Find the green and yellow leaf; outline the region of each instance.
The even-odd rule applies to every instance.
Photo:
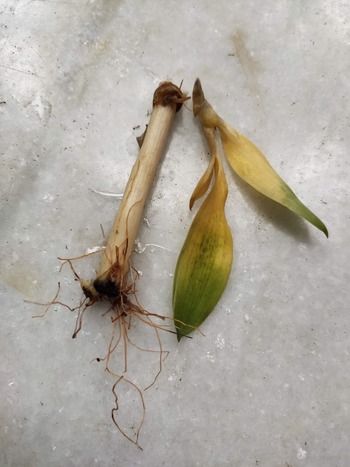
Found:
[[[204,201],[194,219],[178,259],[174,278],[173,299],[174,318],[178,339],[190,333],[201,325],[216,305],[226,286],[232,265],[233,251],[233,244],[231,232],[226,219],[224,209],[227,196],[227,184],[222,167],[217,155],[213,153],[209,167],[199,183],[200,188],[196,189],[191,199],[198,199],[200,193],[204,194],[209,185],[211,176],[216,176],[211,191]]]

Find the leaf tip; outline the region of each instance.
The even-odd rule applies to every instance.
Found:
[[[312,222],[312,219],[311,221],[314,225],[316,227],[321,231],[322,231],[327,238],[329,238],[329,234],[328,230],[326,226],[322,221],[322,220],[315,216],[315,222]],[[311,220],[310,219],[306,217],[307,220]]]
[[[193,110],[194,116],[198,116],[197,115],[205,101],[205,99],[200,80],[201,79],[197,78],[194,85],[192,95],[193,106]]]
[[[178,343],[179,343],[181,339],[183,336],[183,335],[179,329],[176,330],[177,338]]]
[[[323,224],[321,229],[323,233],[324,233],[328,240],[329,236],[329,233],[327,228],[325,224]]]

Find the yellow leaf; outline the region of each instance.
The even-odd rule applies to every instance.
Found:
[[[211,160],[208,166],[208,167],[200,179],[196,187],[191,196],[189,204],[190,209],[192,209],[194,203],[204,195],[208,190],[211,181],[213,177],[215,160],[215,156],[212,156]]]
[[[276,172],[259,149],[250,141],[244,136],[228,127],[224,122],[220,124],[219,128],[225,154],[231,167],[241,178],[258,191],[278,203],[286,207],[296,214],[304,218],[323,232],[328,238],[328,231],[324,223],[301,202],[292,190]]]
[[[246,182],[258,191],[276,202],[286,207],[296,214],[304,218],[323,232],[328,238],[328,231],[324,223],[301,202],[292,190],[277,173],[269,163],[266,158],[262,153],[252,142],[225,123],[206,100],[199,79],[197,79],[194,86],[193,99],[194,112],[205,127],[219,130],[226,157],[232,169]]]

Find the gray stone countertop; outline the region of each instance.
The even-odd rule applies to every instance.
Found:
[[[350,3],[342,0],[225,1],[29,0],[0,0],[0,125],[1,209],[0,292],[1,308],[0,347],[0,465],[6,467],[140,466],[153,467],[349,467],[350,459],[349,285],[350,281],[349,190]],[[101,304],[87,311],[78,339],[71,339],[77,315],[56,305],[41,319],[31,319],[41,308],[24,300],[49,301],[61,281],[61,300],[73,307],[80,299],[79,285],[66,266],[60,273],[57,256],[76,256],[104,243],[100,225],[108,233],[120,202],[99,192],[122,193],[138,151],[136,140],[147,122],[154,90],[166,78],[191,91],[195,77],[200,77],[208,99],[228,122],[255,142],[298,195],[329,226],[329,240],[312,226],[254,192],[225,168],[230,188],[225,212],[234,235],[235,259],[230,281],[216,309],[194,336],[177,343],[175,335],[161,332],[162,348],[170,352],[155,385],[144,393],[146,416],[139,439],[143,452],[119,434],[110,417],[114,401],[111,389],[115,380],[95,358],[104,356],[112,331],[110,317]],[[137,281],[138,296],[145,308],[171,317],[171,291],[176,260],[194,214],[187,209],[190,195],[209,160],[189,101],[179,114],[146,211],[133,260],[141,278]],[[157,374],[159,353],[142,352],[130,345],[127,376],[142,388]],[[137,391],[127,385],[120,385],[120,423],[131,434],[143,413]],[[150,327],[134,322],[129,335],[135,344],[157,350],[157,338]],[[98,260],[93,255],[76,264],[82,277],[92,277]],[[113,353],[112,367],[119,375],[123,370],[123,350]]]

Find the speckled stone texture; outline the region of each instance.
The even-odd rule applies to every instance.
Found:
[[[0,465],[4,467],[142,466],[147,467],[346,467],[350,465],[349,281],[349,189],[350,3],[342,0],[299,0],[173,1],[81,0],[77,1],[0,0],[0,85],[1,221],[0,434]],[[145,393],[146,417],[140,437],[142,452],[120,435],[111,420],[113,380],[93,358],[104,356],[111,334],[111,321],[101,305],[88,311],[79,338],[71,339],[76,314],[54,306],[44,319],[31,319],[42,309],[23,300],[50,301],[60,280],[63,301],[72,306],[80,299],[80,290],[67,267],[59,274],[57,256],[75,256],[103,243],[100,223],[107,233],[120,202],[92,191],[122,192],[138,151],[135,137],[141,133],[148,119],[153,92],[161,80],[172,79],[190,93],[196,76],[200,77],[208,99],[227,121],[254,141],[304,202],[327,223],[330,233],[329,241],[313,227],[254,192],[227,169],[230,191],[226,212],[234,233],[235,260],[229,284],[216,310],[192,338],[178,344],[173,334],[161,333],[163,349],[170,351],[156,384]],[[142,274],[137,284],[139,298],[146,308],[171,317],[171,287],[177,257],[194,213],[188,212],[188,198],[209,160],[189,102],[179,115],[146,212],[147,222],[142,227],[133,264]],[[144,388],[157,372],[158,353],[140,352],[130,346],[128,377]],[[140,400],[128,385],[120,388],[120,419],[130,433],[140,418]],[[129,336],[140,346],[157,349],[156,335],[145,325],[134,320]],[[76,265],[82,277],[92,277],[98,260],[92,256]],[[114,354],[112,367],[117,373],[123,370],[122,350]]]

